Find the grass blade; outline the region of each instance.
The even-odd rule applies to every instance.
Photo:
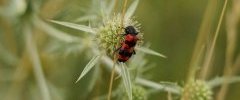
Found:
[[[93,28],[83,25],[81,25],[73,23],[60,21],[50,20],[51,22],[61,25],[71,28],[75,29],[89,33],[96,34],[96,32]]]
[[[85,67],[81,74],[75,83],[77,83],[80,79],[81,81],[81,78],[85,76],[93,67],[98,61],[100,59],[100,55],[96,55],[98,56],[94,56]]]
[[[127,10],[126,14],[125,15],[125,19],[129,19],[134,13],[138,5],[139,1],[140,0],[134,0],[134,1]]]
[[[158,56],[160,57],[167,58],[166,56],[157,52],[145,47],[136,47],[136,49],[147,54]]]
[[[121,67],[121,73],[124,85],[125,88],[129,98],[129,100],[132,100],[132,87],[130,75],[126,65],[123,64],[125,63],[119,63],[121,64],[120,69]]]

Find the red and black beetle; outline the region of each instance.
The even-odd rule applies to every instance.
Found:
[[[126,37],[124,37],[124,41],[121,43],[121,47],[119,48],[118,57],[118,61],[121,62],[125,62],[133,55],[131,54],[135,54],[135,52],[134,48],[136,44],[139,39],[137,36],[139,32],[137,32],[133,26],[126,26],[128,27],[124,28],[125,30],[125,34],[122,34]]]

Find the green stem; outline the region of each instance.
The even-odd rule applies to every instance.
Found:
[[[116,60],[114,58],[114,61],[113,68],[112,68],[110,81],[108,95],[108,99],[106,100],[111,100],[112,90],[113,83],[114,73],[115,75],[115,70]]]

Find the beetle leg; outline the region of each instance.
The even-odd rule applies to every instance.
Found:
[[[136,53],[134,49],[133,52],[134,56]]]
[[[120,50],[121,47],[118,47],[115,51],[114,49],[114,53]]]

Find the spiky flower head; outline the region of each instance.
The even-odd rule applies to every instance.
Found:
[[[132,27],[133,25],[138,32],[139,32],[138,37],[141,41],[142,39],[142,35],[144,34],[140,32],[140,24],[138,22],[131,18],[127,19],[124,20],[122,25],[122,18],[120,14],[118,14],[106,20],[100,28],[99,27],[97,33],[96,38],[99,44],[100,49],[104,51],[107,55],[112,55],[115,51],[116,49],[120,47],[122,41],[124,41],[124,37],[120,34],[124,34],[124,28],[131,25]],[[138,46],[140,42],[138,42],[137,44]]]
[[[146,91],[143,87],[139,86],[135,86],[137,85],[133,86],[133,91],[132,92],[133,96],[133,100],[146,100],[147,99],[146,95]]]
[[[184,92],[185,96],[188,96],[185,98],[188,98],[188,100],[212,100],[212,92],[210,88],[206,83],[205,81],[199,80],[195,80],[194,82],[194,80],[186,84],[183,90],[183,94]]]
[[[132,90],[132,100],[147,100],[146,91],[142,86],[137,85],[133,85]],[[121,99],[125,100],[128,100],[128,97],[126,93],[124,96],[125,97]]]

